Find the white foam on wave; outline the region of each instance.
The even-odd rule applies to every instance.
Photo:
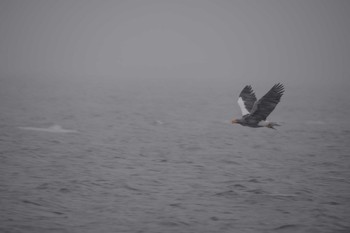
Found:
[[[34,127],[18,127],[19,129],[26,130],[39,131],[43,132],[58,133],[77,133],[77,131],[75,130],[65,129],[61,127],[63,126],[57,125],[53,125],[51,126],[46,128]]]
[[[156,120],[152,123],[155,125],[163,125],[164,123],[165,122],[158,120]]]

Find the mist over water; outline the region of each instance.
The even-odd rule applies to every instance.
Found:
[[[265,232],[349,232],[350,150],[348,143],[350,128],[348,121],[350,110],[348,92],[349,83],[349,49],[350,33],[348,29],[350,3],[344,1],[61,1],[1,1],[0,6],[0,161],[0,231],[9,232]],[[236,100],[244,85],[251,84],[259,99],[277,82],[285,83],[286,92],[269,119],[282,125],[277,130],[249,128],[230,124],[230,118],[241,116]]]
[[[122,1],[57,1],[35,0],[29,2],[6,0],[0,3],[1,21],[0,25],[1,73],[15,75],[41,74],[49,76],[115,76],[133,76],[133,72],[148,72],[151,78],[155,72],[162,71],[162,75],[176,77],[192,71],[199,75],[210,77],[213,82],[221,78],[233,78],[238,81],[271,82],[283,81],[292,84],[315,83],[333,88],[334,84],[341,87],[344,81],[348,85],[350,53],[348,44],[350,33],[348,29],[350,4],[346,1],[275,1],[271,0],[259,1]]]

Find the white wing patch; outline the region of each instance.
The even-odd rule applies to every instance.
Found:
[[[246,108],[244,104],[244,102],[242,98],[240,96],[238,99],[238,104],[241,110],[243,116],[247,114],[249,114],[249,112]]]

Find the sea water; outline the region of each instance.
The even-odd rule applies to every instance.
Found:
[[[276,130],[262,128],[256,129],[230,124],[230,119],[240,115],[236,98],[243,86],[230,81],[212,83],[181,80],[143,79],[132,80],[122,79],[90,79],[86,82],[79,79],[60,81],[53,79],[6,78],[1,81],[0,104],[0,201],[0,232],[142,232],[146,233],[185,232],[306,232],[350,232],[350,203],[350,126],[348,122],[349,109],[346,100],[327,98],[322,99],[322,93],[308,93],[301,90],[286,87],[286,93],[269,119],[282,125]],[[77,133],[54,133],[47,131],[23,130],[17,127],[49,128],[53,124],[65,129],[73,130]],[[265,90],[256,90],[261,96]]]

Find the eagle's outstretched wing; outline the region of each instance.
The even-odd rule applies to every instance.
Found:
[[[241,92],[238,99],[238,103],[239,105],[243,116],[248,114],[251,113],[253,107],[255,102],[257,100],[254,92],[251,86],[249,85],[248,85],[244,87],[244,88]]]
[[[273,86],[263,97],[256,102],[255,103],[251,111],[251,113],[249,117],[257,121],[266,120],[266,119],[270,113],[274,110],[276,106],[279,102],[284,92],[284,87],[282,84],[278,83]]]

